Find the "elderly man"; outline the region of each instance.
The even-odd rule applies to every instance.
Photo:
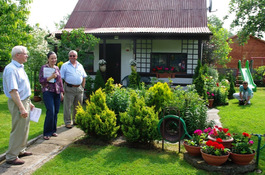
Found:
[[[20,165],[25,162],[17,157],[29,156],[33,154],[25,151],[27,144],[29,128],[29,124],[30,118],[29,119],[30,110],[32,110],[34,106],[30,100],[31,91],[30,84],[28,77],[24,69],[24,64],[27,60],[27,48],[23,46],[15,46],[11,52],[12,57],[12,61],[5,67],[3,75],[3,87],[5,95],[8,97],[8,107],[10,112],[12,116],[12,130],[10,136],[9,144],[9,148],[6,154],[6,163],[14,165]]]
[[[83,102],[83,96],[85,84],[85,79],[87,75],[82,65],[77,60],[78,56],[76,51],[75,50],[71,50],[68,55],[69,57],[69,61],[68,61],[62,65],[61,70],[60,69],[61,76],[64,80],[64,93],[65,91],[64,100],[64,106],[63,104],[64,110],[64,120],[66,128],[72,128],[71,123],[71,109],[73,105],[73,116],[72,114],[73,125],[76,125],[75,120],[76,110],[76,106],[78,106],[78,103],[82,104]]]
[[[238,99],[238,100],[243,102],[245,104],[243,105],[247,105],[250,104],[250,100],[253,96],[253,92],[251,88],[248,87],[248,83],[247,81],[243,81],[243,85],[240,85],[239,92],[240,93],[235,93],[233,94],[234,98]]]

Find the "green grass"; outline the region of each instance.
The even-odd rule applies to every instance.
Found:
[[[265,134],[265,99],[265,88],[263,87],[257,89],[257,92],[254,92],[254,96],[251,100],[251,105],[243,106],[239,106],[238,104],[238,100],[234,99],[229,101],[229,105],[225,106],[221,106],[217,108],[221,111],[219,111],[219,116],[220,116],[223,127],[229,128],[229,132],[232,133],[239,133],[246,132],[250,134],[252,133],[257,134]],[[259,168],[265,171],[265,148],[264,148],[260,151],[259,162]],[[252,147],[256,149],[258,144],[258,138],[255,136],[251,136],[254,141],[254,147]],[[262,147],[265,143],[265,138],[263,137],[262,138],[261,145]]]
[[[4,94],[0,94],[0,117],[1,125],[0,144],[0,154],[4,153],[7,151],[9,142],[9,138],[11,130],[12,122],[12,118],[10,113],[8,109],[7,103],[8,99]],[[34,102],[32,99],[32,103],[37,107],[42,109],[42,113],[38,123],[31,121],[30,120],[30,125],[29,136],[28,140],[32,139],[38,136],[43,133],[43,127],[46,114],[46,109],[44,104],[43,101],[39,102]],[[64,124],[63,117],[63,106],[61,103],[60,110],[58,115],[58,119],[57,126],[60,126]]]

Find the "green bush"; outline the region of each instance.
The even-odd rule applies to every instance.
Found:
[[[205,101],[199,96],[195,88],[195,85],[188,85],[186,91],[179,87],[176,87],[173,93],[171,100],[166,104],[164,105],[167,107],[171,107],[175,108],[179,113],[180,117],[184,120],[186,124],[187,130],[190,133],[197,129],[201,129],[202,130],[208,127],[208,126],[212,126],[213,124],[207,122],[207,109]],[[176,114],[176,111],[171,111],[171,114]],[[178,112],[177,113],[178,116]]]
[[[172,92],[167,83],[163,83],[159,82],[153,86],[148,89],[148,96],[146,98],[146,102],[147,106],[152,107],[150,106],[155,106],[155,112],[159,112],[160,110],[164,108],[164,102],[167,101],[172,98]]]
[[[104,91],[106,94],[110,94],[113,93],[114,89],[114,87],[115,87],[113,83],[114,83],[114,79],[111,77],[107,80],[107,84],[106,82]]]
[[[90,101],[86,100],[86,107],[85,111],[84,109],[80,104],[77,108],[76,121],[79,125],[80,128],[87,134],[92,137],[100,139],[106,141],[108,141],[117,136],[117,132],[120,126],[116,126],[116,117],[115,113],[108,108],[106,104],[106,96],[104,92],[102,92],[101,88],[94,93],[90,96]]]
[[[129,74],[129,82],[130,82],[129,86],[130,88],[134,88],[135,89],[139,87],[140,80],[140,76],[139,75],[136,71],[132,65],[131,67],[131,71],[132,71],[130,76]]]
[[[123,88],[115,87],[113,93],[109,94],[107,94],[106,99],[107,107],[108,105],[109,109],[114,111],[117,117],[117,124],[119,127],[120,123],[120,118],[119,113],[121,112],[125,112],[127,108],[129,105],[129,96],[130,98],[129,91],[127,89]]]
[[[203,71],[204,70],[200,69],[197,77],[194,81],[193,84],[195,84],[195,89],[196,89],[198,94],[201,96],[203,97],[201,98],[207,99],[206,91],[207,89],[206,90],[206,85],[205,76],[203,75]]]
[[[123,113],[120,113],[122,126],[121,124],[121,127],[122,131],[127,141],[133,143],[150,143],[154,140],[158,138],[158,134],[157,125],[159,121],[158,118],[158,114],[154,112],[154,111],[153,107],[148,107],[146,106],[144,98],[142,97],[139,98],[137,94],[133,91],[130,97],[130,104],[127,111]]]
[[[97,89],[101,88],[104,89],[105,88],[105,84],[102,76],[100,70],[98,70],[96,74],[96,76],[94,82],[94,93]]]
[[[85,93],[87,97],[88,98],[89,98],[93,91],[93,85],[94,81],[92,77],[88,75],[88,77],[86,77],[85,92]]]

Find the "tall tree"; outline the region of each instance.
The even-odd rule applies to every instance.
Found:
[[[58,22],[60,23],[54,23],[57,30],[60,30],[64,28],[70,16],[70,14],[67,14],[67,15],[63,17],[63,19]]]
[[[23,45],[27,46],[27,42],[28,44],[32,38],[32,37],[33,36],[28,33],[33,29],[28,25],[26,24],[28,17],[30,13],[29,8],[29,4],[33,1],[31,0],[22,0],[18,1],[10,0],[1,0],[0,3],[0,66],[4,67],[10,60],[11,58],[11,53],[10,53],[12,48],[17,45]]]
[[[265,26],[265,10],[264,12],[265,6],[265,0],[230,0],[229,7],[229,13],[235,13],[235,18],[232,23],[231,26],[233,28],[237,27],[241,28],[239,32],[238,33],[239,41],[241,44],[245,43],[248,39],[248,37],[250,34],[259,38],[261,38],[264,36]]]
[[[211,37],[209,41],[204,41],[203,44],[203,63],[205,63],[209,65],[213,65],[218,64],[225,66],[231,59],[231,57],[228,57],[228,55],[232,49],[229,47],[229,43],[233,42],[230,40],[228,40],[229,32],[225,29],[222,27],[223,23],[220,19],[215,16],[213,16],[208,19],[208,26],[210,30],[213,34]]]

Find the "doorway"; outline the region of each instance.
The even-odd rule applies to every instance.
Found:
[[[121,44],[106,44],[106,52],[105,50],[106,56],[107,65],[106,74],[106,80],[108,80],[111,76],[114,80],[114,83],[120,83],[121,79]],[[103,44],[100,44],[99,51],[99,57],[100,59],[104,59],[104,55]]]

